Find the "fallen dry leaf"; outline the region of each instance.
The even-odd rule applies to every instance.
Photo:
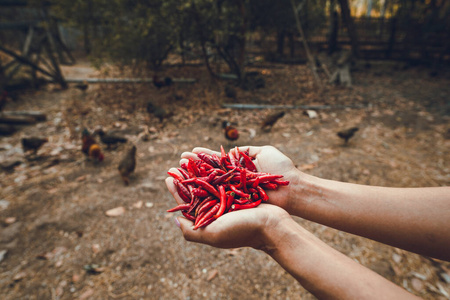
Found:
[[[94,290],[90,288],[88,289],[80,295],[79,300],[84,300],[90,297],[94,294]]]
[[[142,208],[143,205],[143,201],[141,200],[133,204],[133,207],[138,209]]]
[[[17,218],[16,220],[16,217],[7,217],[4,222],[6,223],[4,224],[10,225],[16,222]]]
[[[218,270],[216,269],[214,269],[210,271],[207,278],[207,281],[211,281],[213,279],[218,275]]]
[[[119,207],[117,207],[109,210],[105,212],[106,215],[110,217],[114,217],[122,215],[125,211],[125,208],[121,206]]]
[[[13,278],[14,281],[19,281],[26,277],[27,274],[24,272],[20,272],[16,274]]]

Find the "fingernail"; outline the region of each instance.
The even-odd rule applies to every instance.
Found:
[[[180,223],[176,217],[174,218],[176,226],[180,228]]]

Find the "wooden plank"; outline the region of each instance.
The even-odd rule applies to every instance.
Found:
[[[308,109],[315,110],[334,109],[338,109],[353,108],[357,109],[362,108],[366,108],[366,105],[277,105],[255,104],[247,104],[245,103],[241,104],[237,104],[225,103],[221,105],[226,108],[243,109]]]
[[[45,121],[47,120],[46,114],[39,111],[3,111],[2,115],[3,114],[5,116],[13,117],[17,116],[33,118],[34,120],[38,122]]]
[[[36,123],[36,119],[32,117],[22,116],[9,116],[2,114],[4,115],[0,115],[0,123],[13,125],[25,125],[32,124]]]
[[[66,82],[69,83],[84,83],[82,82],[91,83],[149,83],[153,82],[153,78],[66,78]],[[172,82],[177,83],[193,83],[197,82],[197,79],[193,78],[172,78]]]

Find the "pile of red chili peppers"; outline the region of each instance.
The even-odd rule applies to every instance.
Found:
[[[186,218],[194,222],[194,229],[206,226],[227,212],[256,207],[261,203],[267,201],[268,197],[265,190],[274,190],[279,186],[288,185],[289,181],[281,180],[282,175],[273,175],[268,173],[258,172],[253,162],[254,158],[250,157],[248,151],[240,151],[237,146],[234,151],[225,152],[221,145],[221,157],[215,154],[198,153],[198,161],[190,158],[187,163],[183,163],[178,169],[180,174],[171,171],[167,173],[174,178],[173,182],[177,189],[178,194],[185,203],[168,210],[168,212],[181,211]]]

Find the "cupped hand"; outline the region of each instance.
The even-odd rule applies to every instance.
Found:
[[[288,211],[289,211],[290,206],[289,202],[298,200],[298,196],[293,189],[294,185],[299,182],[300,178],[303,173],[297,169],[291,159],[289,158],[273,146],[263,146],[261,147],[251,146],[238,147],[240,151],[244,151],[248,150],[250,156],[255,158],[254,163],[258,171],[272,174],[283,175],[283,180],[287,180],[291,183],[287,186],[279,186],[275,191],[267,191],[269,198],[268,203],[276,205]],[[181,156],[182,158],[181,163],[186,159],[191,158],[198,159],[196,154],[202,152],[210,154],[214,153],[220,156],[220,152],[215,151],[205,148],[197,147],[192,150],[192,152],[184,152]]]
[[[227,248],[250,247],[264,250],[269,247],[269,239],[266,234],[268,228],[276,226],[280,221],[290,217],[288,213],[282,209],[274,205],[266,204],[261,204],[258,207],[225,213],[207,226],[195,230],[192,222],[183,217],[176,217],[183,234],[184,238],[188,241],[205,244],[219,248]],[[166,183],[169,190],[178,203],[183,203],[179,197],[173,182],[173,178],[167,178]]]

